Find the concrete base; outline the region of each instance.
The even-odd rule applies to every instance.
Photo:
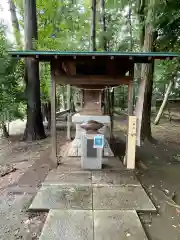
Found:
[[[97,240],[108,240],[112,239],[115,240],[128,240],[126,239],[135,240],[146,240],[148,239],[144,231],[138,216],[136,212],[134,211],[122,211],[124,210],[119,211],[115,210],[116,211],[105,210],[107,211],[94,211],[94,239]]]
[[[81,140],[79,139],[75,139],[72,141],[73,142],[69,144],[69,147],[67,155],[69,157],[81,157],[82,152],[81,149]],[[103,149],[103,157],[114,157],[114,155],[111,149],[107,140],[106,138],[105,141],[105,145]]]
[[[98,170],[102,169],[102,161],[97,159],[98,158],[90,158],[84,157],[81,161],[81,168],[85,170]]]
[[[57,185],[61,186],[66,185],[64,186],[68,185],[72,186],[74,185],[85,186],[91,186],[91,173],[86,171],[78,172],[70,172],[70,173],[63,171],[63,173],[61,172],[57,172],[57,170],[55,171],[50,171],[43,184],[43,186],[52,185]]]
[[[81,161],[81,168],[84,169],[94,170],[98,170],[102,168],[102,155],[103,149],[101,148],[97,149],[93,147],[93,139],[95,135],[93,134],[88,134],[84,133],[82,134],[81,143],[82,148]]]
[[[143,186],[130,186],[126,185],[128,186],[103,186],[93,187],[93,208],[96,210],[103,210],[107,209],[112,210],[126,210],[147,211],[156,211],[156,209],[147,195],[142,187]]]
[[[105,172],[99,171],[92,172],[92,182],[93,186],[120,186],[124,185],[133,186],[141,186],[141,185],[134,173],[131,171],[130,171],[124,170],[126,171],[108,172],[109,171]]]
[[[61,162],[57,169],[55,172],[57,171],[62,173],[76,171],[76,172],[79,171],[83,172],[86,170],[82,170],[81,167],[81,161],[80,157],[67,157],[67,154],[66,157],[62,158],[61,157]],[[119,170],[117,171],[125,170],[125,168],[123,164],[118,157],[113,157],[109,158],[103,158],[102,161],[103,165],[101,171],[114,170]]]
[[[51,239],[56,240],[107,240],[111,239],[116,240],[124,240],[128,239],[135,240],[148,240],[136,212],[137,211],[156,211],[154,206],[136,177],[132,171],[123,170],[123,166],[119,165],[119,161],[116,158],[110,169],[98,171],[88,171],[80,170],[80,167],[71,169],[68,167],[73,163],[76,158],[70,158],[63,161],[67,162],[67,166],[62,164],[56,170],[52,170],[48,175],[43,185],[38,192],[31,205],[30,210],[40,211],[39,210],[49,211],[49,213],[42,231],[40,238],[40,240],[47,240]],[[117,170],[119,166],[121,170]],[[80,166],[80,159],[78,160]]]
[[[88,186],[75,185],[68,185],[64,184],[63,186],[59,185],[53,185],[49,184],[51,185],[43,185],[38,192],[29,208],[29,210],[43,211],[47,211],[51,209],[65,209],[88,210],[92,209],[92,188]]]
[[[135,240],[146,240],[148,239],[144,231],[138,216],[135,211],[117,211],[107,210],[103,211],[81,210],[50,210],[45,224],[43,228],[42,233],[39,239],[42,240],[50,240],[48,239],[57,240],[111,240],[109,239],[118,240],[128,240],[126,239]]]
[[[39,239],[42,240],[93,240],[93,224],[92,211],[86,211],[80,210],[82,211],[74,210],[50,210],[45,224],[41,235]]]

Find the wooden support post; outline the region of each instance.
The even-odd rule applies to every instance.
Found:
[[[114,119],[113,121],[114,117],[114,88],[112,88],[111,97],[111,138],[113,134],[114,123]]]
[[[54,78],[52,66],[51,67],[51,132],[52,148],[52,156],[51,156],[53,161],[56,165],[57,167],[57,144],[56,127],[56,83]]]
[[[67,139],[70,140],[71,140],[71,114],[72,113],[68,112],[67,119]],[[70,110],[71,104],[70,99],[71,101],[71,86],[69,85],[67,85],[67,109]]]
[[[127,144],[126,159],[127,169],[135,169],[135,161],[136,145],[136,116],[129,116],[128,125],[128,129]]]
[[[127,132],[129,128],[129,115],[130,117],[133,113],[133,101],[132,103],[133,97],[133,85],[132,81],[131,81],[128,86],[128,125]],[[128,135],[127,133],[126,140],[126,150],[124,158],[124,165],[127,165],[127,156],[128,140]]]
[[[82,110],[84,103],[84,89],[82,89],[81,92],[81,106],[80,106]]]
[[[129,116],[133,115],[133,82],[131,81],[128,86],[128,114]]]

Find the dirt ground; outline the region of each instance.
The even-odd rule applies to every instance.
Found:
[[[157,140],[157,144],[152,144],[146,141],[143,146],[137,150],[136,158],[137,166],[136,173],[141,183],[151,198],[158,210],[158,214],[151,215],[147,214],[142,215],[141,218],[146,232],[150,240],[180,240],[180,137],[180,121],[172,121],[171,123],[166,119],[162,119],[159,125],[157,126],[152,125],[152,135]],[[125,138],[123,133],[126,133],[126,120],[122,117],[116,117],[114,135],[120,142],[122,147],[120,148],[120,144],[117,144],[118,155],[122,155],[124,152],[124,145],[122,142]]]
[[[50,136],[43,140],[31,143],[21,141],[23,131],[25,126],[24,122],[19,121],[11,123],[10,130],[11,137],[8,140],[4,139],[0,139],[0,240],[8,239],[9,240],[20,239],[27,240],[38,239],[47,216],[47,213],[37,213],[27,212],[28,208],[38,189],[52,167],[52,163],[50,159],[50,146],[51,148]],[[65,132],[60,128],[58,138],[58,147],[62,146],[65,142]],[[49,132],[47,132],[47,136],[49,136]]]
[[[21,135],[25,126],[24,122],[13,122],[10,127],[10,132],[11,136],[9,140],[1,139],[0,142],[0,230],[0,239],[5,240],[23,239],[25,240],[38,239],[43,225],[47,215],[46,213],[31,213],[27,211],[28,207],[41,184],[44,180],[48,172],[52,167],[50,156],[50,149],[51,145],[49,136],[44,140],[33,143],[27,143],[20,141]],[[153,137],[157,140],[156,146],[146,142],[143,147],[137,149],[137,167],[136,172],[139,179],[151,198],[158,210],[158,214],[151,215],[147,213],[140,216],[146,232],[150,240],[180,240],[180,137],[180,122],[176,121],[169,122],[168,120],[163,119],[158,126],[152,126]],[[124,135],[126,128],[126,119],[123,117],[115,117],[114,126],[114,135],[117,143],[112,146],[115,152],[121,157],[124,152]],[[65,132],[59,126],[58,135],[58,148],[66,142]]]

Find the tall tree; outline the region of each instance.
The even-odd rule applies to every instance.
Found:
[[[143,141],[146,137],[149,141],[153,140],[152,136],[151,127],[151,105],[153,88],[154,68],[154,61],[153,59],[151,64],[146,64],[146,68],[142,68],[142,75],[141,75],[144,80],[146,84],[145,88],[144,103],[143,107],[142,124],[141,134]],[[149,0],[148,5],[148,10],[145,25],[144,50],[146,52],[151,52],[156,50],[155,47],[155,41],[157,38],[157,33],[154,26],[155,22],[155,0]],[[145,71],[143,70],[146,69]]]
[[[151,126],[151,104],[153,85],[154,62],[147,64],[142,64],[141,73],[141,77],[139,90],[137,102],[136,107],[136,113],[138,117],[138,145],[140,145],[140,140],[144,140],[143,141],[147,138],[148,140],[152,141]],[[148,0],[146,20],[145,19],[144,38],[144,42],[143,51],[148,52],[152,52],[154,47],[155,34],[154,33],[154,23],[155,15],[154,11],[155,7],[155,0]],[[144,7],[145,7],[144,3],[146,3],[144,1],[143,6]],[[142,39],[140,39],[140,42],[142,42]],[[143,32],[143,27],[142,30]]]
[[[129,7],[128,5],[129,9],[128,14],[129,30],[130,39],[129,44],[129,50],[132,51],[133,49],[133,40],[132,25],[132,18],[131,20],[132,16],[132,2],[133,1],[129,0],[129,5],[128,3]]]
[[[171,79],[168,86],[165,94],[164,97],[162,104],[155,119],[154,124],[157,125],[159,123],[161,116],[163,113],[164,108],[166,107],[169,95],[171,91],[171,89],[174,83],[173,79]]]
[[[92,0],[92,7],[91,5],[92,15],[91,28],[91,32],[90,47],[90,51],[96,51],[96,8],[97,4],[96,0]]]
[[[101,21],[101,25],[102,41],[102,47],[104,51],[107,51],[107,45],[106,30],[106,22],[105,7],[105,0],[100,0],[100,7],[101,17],[100,15]]]
[[[25,65],[25,75],[26,85],[27,107],[27,119],[26,128],[24,134],[24,139],[27,140],[35,140],[45,138],[44,126],[43,125],[41,109],[40,91],[39,68],[39,63],[37,60],[27,59]],[[37,28],[36,5],[36,0],[24,0],[24,22],[25,44],[25,48],[26,50],[30,50],[34,49],[33,42],[33,40],[37,40],[38,36],[37,32]]]
[[[9,0],[9,9],[11,14],[11,18],[13,29],[14,35],[18,48],[21,48],[22,46],[22,41],[21,37],[20,28],[16,12],[16,8],[15,4],[13,0]]]

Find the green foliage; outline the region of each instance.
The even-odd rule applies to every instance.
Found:
[[[89,50],[90,31],[91,23],[91,1],[87,0],[66,0],[62,1],[58,0],[36,0],[37,8],[38,30],[38,36],[37,49],[42,50],[53,50],[72,51],[74,50],[85,51]],[[139,22],[139,14],[142,19],[146,19],[143,13],[147,14],[148,8],[153,7],[146,4],[143,12],[143,2],[147,3],[149,1],[136,0],[105,0],[106,33],[101,32],[100,13],[100,1],[97,1],[97,24],[96,28],[97,38],[97,50],[102,51],[102,39],[105,37],[107,41],[109,50],[114,51],[129,51],[132,45],[133,51],[141,51],[140,44],[140,33],[142,26]],[[180,1],[170,0],[161,0],[156,1],[154,30],[158,32],[158,37],[156,41],[156,51],[170,51],[179,52],[180,46]],[[179,62],[175,61],[164,61],[155,63],[154,88],[154,94],[162,97],[164,93],[164,89],[169,80],[173,78],[176,83],[172,91],[171,95],[179,96],[180,92],[178,87],[179,81]],[[49,64],[42,63],[40,67],[41,85],[41,96],[43,104],[44,103],[50,100],[50,96],[49,90],[50,82]],[[24,28],[24,15],[23,0],[15,0],[15,4],[20,15],[19,22],[22,28]],[[66,95],[62,87],[60,91],[58,88],[59,99],[63,99]]]
[[[72,0],[62,1],[55,0],[51,1],[45,0],[37,0],[37,5],[38,27],[38,49],[43,50],[50,50],[54,49],[59,50],[88,50],[89,40],[90,25],[88,20],[90,11],[89,12],[89,8],[83,8],[82,1],[74,1],[74,5]]]
[[[41,82],[40,80],[41,94],[41,98],[42,104],[47,103],[49,100],[50,102],[50,83],[51,79],[50,72],[50,64],[48,63],[41,63],[40,66],[40,76]]]
[[[180,37],[179,39],[180,31],[180,2],[172,0],[166,1],[160,0],[162,1],[158,1],[156,11],[156,15],[155,28],[158,33],[158,38],[156,42],[156,47],[157,51],[176,52],[180,52]],[[179,73],[180,63],[176,60],[172,61],[164,61],[160,62],[156,65],[155,78],[155,92],[158,96],[162,97],[163,95],[165,86],[172,80],[175,82],[174,86],[170,95],[174,97],[180,97],[179,85],[180,81],[179,80]]]
[[[0,121],[3,122],[12,120],[18,118],[22,118],[23,116],[23,105],[21,102],[22,98],[22,94],[21,94],[23,87],[24,86],[20,85],[20,81],[22,78],[23,67],[23,63],[21,61],[17,63],[15,60],[10,58],[7,54],[7,49],[10,47],[6,38],[5,33],[5,29],[2,25],[0,28]]]

